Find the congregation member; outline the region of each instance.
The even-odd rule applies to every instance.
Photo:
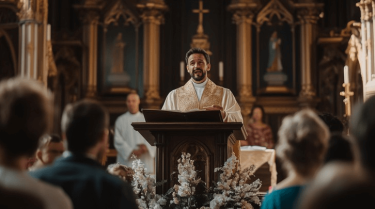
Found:
[[[185,85],[170,92],[167,97],[161,110],[172,110],[187,111],[196,109],[215,110],[220,110],[224,122],[244,122],[241,113],[241,109],[232,93],[229,89],[218,86],[208,78],[208,73],[211,69],[210,57],[205,50],[198,48],[191,48],[186,54],[185,58],[187,71],[191,77],[191,78]],[[240,143],[237,139],[232,149],[239,160],[240,158],[239,154],[240,150]]]
[[[365,176],[368,180],[374,182],[373,177],[375,173],[375,126],[375,113],[374,109],[375,105],[375,96],[371,96],[373,97],[368,98],[364,103],[356,108],[351,118],[350,123],[350,133],[354,138],[355,144],[357,149],[355,153],[358,154],[359,162],[359,172]]]
[[[125,208],[134,209],[138,208],[135,201],[135,196],[130,185],[118,178],[106,172],[105,168],[101,166],[98,161],[103,157],[108,147],[108,133],[109,117],[107,112],[102,105],[97,102],[86,99],[66,106],[62,118],[61,127],[63,135],[67,141],[67,144],[70,155],[67,157],[60,158],[51,166],[40,169],[30,173],[35,177],[41,180],[60,187],[68,194],[72,201],[75,209],[84,209],[88,208],[93,209],[112,209]]]
[[[38,149],[36,152],[36,160],[34,164],[28,169],[31,171],[36,170],[46,166],[50,165],[58,158],[62,155],[65,150],[62,139],[57,135],[55,134],[51,134],[53,135],[46,135],[42,138]]]
[[[145,165],[147,172],[151,173],[155,173],[155,159],[156,147],[149,144],[138,131],[134,130],[133,126],[131,124],[134,122],[145,122],[145,119],[143,115],[139,110],[140,99],[138,93],[131,93],[127,95],[126,103],[128,110],[127,112],[118,117],[115,123],[115,128],[114,145],[117,151],[117,163],[130,167],[132,167],[132,163],[134,159],[132,156],[136,156],[136,158],[141,160]]]
[[[36,81],[17,77],[0,82],[0,187],[5,190],[9,190],[32,196],[31,199],[36,198],[42,202],[44,208],[51,209],[67,209],[72,208],[71,202],[67,195],[59,188],[42,182],[29,176],[26,170],[26,165],[30,157],[36,153],[40,137],[49,131],[52,117],[52,101],[50,92]],[[25,198],[21,201],[28,201],[30,198]],[[30,206],[36,202],[33,199]]]
[[[252,108],[250,115],[250,120],[246,127],[247,135],[247,137],[245,141],[241,141],[241,145],[244,146],[262,146],[267,148],[268,149],[272,149],[274,148],[274,144],[272,132],[270,126],[265,123],[265,113],[264,108],[260,105],[254,105]]]
[[[279,183],[273,189],[273,191],[266,195],[261,205],[261,209],[288,209],[295,208],[300,194],[308,183],[313,179],[323,163],[325,152],[328,145],[329,133],[328,129],[326,126],[312,110],[306,109],[298,112],[291,116],[288,116],[283,119],[282,124],[278,132],[279,140],[276,146],[276,155],[280,158],[283,167],[287,173],[287,177]]]
[[[329,113],[319,113],[318,115],[321,120],[325,123],[329,130],[331,135],[329,141],[328,148],[325,156],[324,163],[335,161],[345,162],[350,163],[354,163],[354,152],[352,143],[348,137],[344,135],[344,125],[342,121],[333,115]]]
[[[342,209],[365,208],[371,208],[375,195],[375,186],[373,182],[369,182],[362,178],[360,174],[354,170],[352,166],[346,163],[335,161],[337,162],[332,162],[324,166],[319,172],[316,177],[306,189],[301,196],[298,202],[298,208],[303,209],[327,209],[338,208]]]

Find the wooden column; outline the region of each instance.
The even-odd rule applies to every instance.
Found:
[[[254,10],[259,6],[251,0],[244,0],[240,1],[236,0],[232,0],[232,3],[228,6],[228,10],[234,13],[233,15],[233,19],[237,26],[237,86],[238,92],[237,101],[241,107],[242,113],[245,117],[250,114],[251,108],[255,100],[252,93],[252,32],[251,27],[254,15]]]
[[[163,14],[167,9],[167,7],[162,0],[156,1],[152,1],[144,0],[136,6],[141,10],[142,14],[143,27],[144,31],[143,44],[143,62],[144,96],[143,103],[146,108],[156,109],[160,109],[162,101],[160,97],[159,85],[160,65],[160,24],[162,24],[164,19]]]
[[[324,4],[308,3],[298,3],[294,5],[298,10],[298,17],[301,23],[300,46],[301,44],[301,90],[299,95],[299,99],[300,106],[305,107],[313,107],[316,105],[317,101],[315,89],[313,83],[313,75],[315,68],[314,62],[316,62],[315,55],[315,50],[314,46],[316,41],[316,25],[319,18],[319,14]]]
[[[357,2],[357,7],[359,7],[361,12],[361,37],[362,49],[363,60],[360,60],[360,62],[362,62],[361,68],[361,72],[363,85],[363,94],[365,97],[366,93],[366,85],[365,85],[367,82],[367,67],[367,49],[366,44],[365,44],[367,39],[366,24],[366,20],[365,15],[366,17],[365,6],[365,0],[361,0],[358,4]]]
[[[18,15],[20,20],[20,33],[19,38],[20,42],[19,47],[19,65],[18,74],[23,77],[34,79],[41,81],[43,84],[47,85],[48,68],[47,45],[47,39],[46,35],[47,31],[48,2],[47,0],[40,0],[34,1],[26,0],[21,4],[19,6],[19,11]]]
[[[100,5],[98,0],[87,0],[81,5],[75,5],[74,7],[79,10],[81,18],[83,25],[83,40],[84,48],[82,66],[83,70],[81,80],[83,88],[83,92],[86,97],[95,97],[97,94],[97,58],[98,48],[97,50],[98,30],[97,32],[99,17],[99,13],[102,8]]]

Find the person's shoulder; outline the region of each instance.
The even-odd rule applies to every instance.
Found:
[[[30,171],[28,172],[30,176],[35,177],[33,178],[37,178],[39,179],[47,175],[47,176],[49,175],[53,175],[52,173],[54,170],[54,166],[52,165],[53,166],[44,167],[36,170]]]
[[[47,201],[47,208],[53,208],[49,206],[56,204],[59,206],[55,208],[72,208],[72,206],[71,202],[69,198],[64,192],[61,188],[55,186],[35,178],[29,177],[28,177],[23,179],[26,181],[22,182],[29,187],[36,195],[41,197],[46,203]]]
[[[72,203],[70,199],[62,189],[52,185],[42,182],[39,182],[44,185],[43,186],[42,190],[44,194],[43,193],[43,197],[47,198],[48,201],[51,202],[54,208],[59,208],[64,209],[73,208],[72,205]]]
[[[126,119],[129,115],[130,114],[128,111],[122,114],[117,117],[115,123],[117,123],[121,121],[126,120]]]

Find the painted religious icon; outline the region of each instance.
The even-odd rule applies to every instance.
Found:
[[[277,31],[274,31],[271,36],[269,42],[269,57],[267,71],[270,72],[279,72],[283,70],[281,59],[281,52],[280,50],[281,40],[282,39],[278,38]]]
[[[124,48],[126,44],[123,40],[122,37],[122,33],[119,33],[116,38],[112,52],[112,58],[113,56],[112,63],[111,73],[123,73],[124,71]]]

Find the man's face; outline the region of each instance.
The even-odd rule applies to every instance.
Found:
[[[135,94],[130,94],[127,98],[126,105],[127,103],[127,107],[130,113],[134,114],[138,112],[139,111],[139,107],[140,101],[139,96]]]
[[[201,83],[205,81],[207,76],[207,73],[210,69],[210,64],[207,64],[207,62],[203,54],[196,53],[189,55],[187,66],[187,70],[188,72],[196,83]]]
[[[63,153],[65,151],[64,146],[62,142],[50,142],[46,148],[42,150],[42,161],[45,165],[49,165],[53,163],[54,162],[56,158],[60,157]]]

